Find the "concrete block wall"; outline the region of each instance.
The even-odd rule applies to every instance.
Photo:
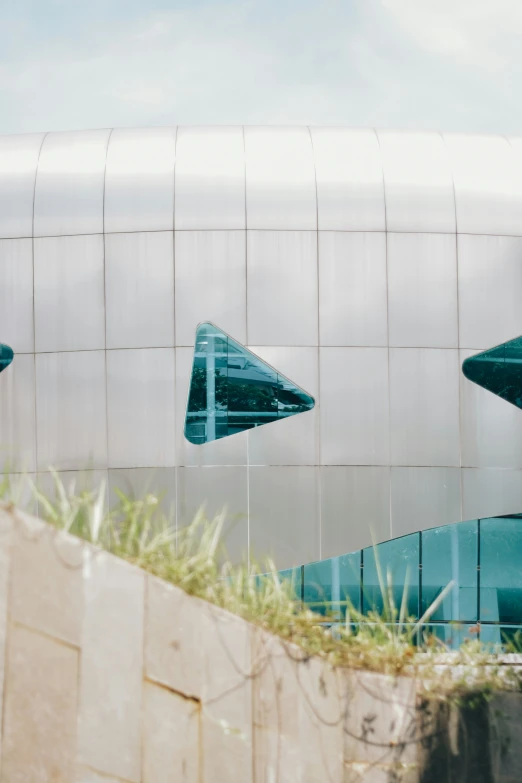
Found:
[[[189,595],[104,552],[60,532],[23,513],[0,506],[0,783],[359,783],[443,783],[440,768],[451,775],[458,760],[458,780],[511,783],[522,779],[522,757],[514,741],[507,757],[497,749],[506,745],[497,731],[493,737],[488,716],[480,723],[471,746],[447,730],[452,721],[444,711],[425,708],[414,679],[332,669],[318,658],[308,659],[300,650],[233,615]],[[513,739],[522,722],[522,698],[508,693],[506,729]],[[468,777],[467,755],[479,758],[484,777]],[[493,750],[501,761],[493,771]]]

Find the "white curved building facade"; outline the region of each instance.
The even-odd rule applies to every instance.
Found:
[[[0,444],[11,473],[26,471],[47,483],[49,466],[84,480],[141,493],[146,486],[160,490],[182,526],[204,500],[211,514],[226,504],[233,522],[227,543],[235,558],[250,546],[255,554],[273,553],[280,568],[354,550],[378,540],[461,519],[522,511],[522,413],[464,378],[460,368],[467,356],[522,334],[522,139],[328,128],[181,127],[0,137],[0,340],[15,349],[15,361],[0,377]],[[183,433],[196,325],[209,320],[314,395],[315,409],[283,421],[200,446],[189,443]]]

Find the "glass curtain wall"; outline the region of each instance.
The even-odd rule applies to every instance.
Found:
[[[457,647],[467,638],[478,638],[487,643],[503,643],[511,639],[522,626],[522,515],[473,520],[422,531],[385,542],[356,552],[301,566],[281,572],[281,578],[292,578],[298,596],[306,605],[332,622],[344,621],[347,604],[364,613],[383,610],[382,588],[390,584],[395,604],[399,608],[405,594],[408,615],[417,621],[451,581],[455,584],[430,618],[428,629],[451,647]]]

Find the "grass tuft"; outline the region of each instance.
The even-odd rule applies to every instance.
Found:
[[[405,674],[419,677],[429,697],[469,704],[480,703],[497,689],[522,689],[519,673],[498,664],[497,650],[488,650],[478,642],[467,642],[447,660],[440,657],[447,650],[441,641],[427,632],[426,625],[453,585],[449,584],[419,620],[406,617],[407,587],[399,608],[395,605],[390,577],[378,570],[384,609],[363,614],[348,604],[343,624],[313,612],[297,601],[292,581],[281,580],[272,560],[233,565],[227,560],[223,539],[225,511],[209,520],[201,509],[187,527],[176,530],[171,519],[162,511],[159,497],[151,493],[138,500],[116,489],[117,502],[109,509],[105,506],[106,487],[103,482],[97,491],[76,491],[75,482],[66,488],[58,474],[53,471],[54,495],[49,498],[29,477],[24,481],[38,507],[40,517],[59,530],[63,530],[97,546],[194,595],[232,612],[300,647],[307,656],[319,656],[334,666],[361,669],[393,675]],[[24,494],[17,485],[18,497],[13,497],[10,482],[5,478],[0,484],[0,498],[10,504]]]

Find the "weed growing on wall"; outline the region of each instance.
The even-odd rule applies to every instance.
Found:
[[[77,491],[74,481],[67,488],[54,471],[54,494],[48,497],[26,476],[24,490],[18,481],[15,493],[7,478],[0,485],[0,497],[12,505],[29,491],[38,508],[39,516],[56,528],[93,544],[196,596],[234,613],[297,646],[308,656],[319,656],[332,665],[385,673],[417,676],[423,682],[427,695],[433,698],[449,698],[468,705],[481,702],[498,688],[520,689],[520,677],[514,670],[498,666],[496,657],[478,642],[466,642],[457,653],[441,658],[446,649],[437,638],[426,633],[425,625],[453,586],[449,584],[417,622],[406,616],[407,598],[406,589],[399,607],[395,605],[390,577],[383,574],[377,562],[383,610],[362,614],[347,603],[345,618],[342,623],[324,613],[320,615],[301,605],[290,580],[281,580],[273,561],[233,565],[227,559],[223,541],[223,532],[226,516],[224,512],[209,520],[201,509],[188,526],[179,530],[162,510],[158,497],[150,493],[137,500],[116,489],[117,500],[109,510],[106,503],[106,486],[102,483],[97,491]]]

